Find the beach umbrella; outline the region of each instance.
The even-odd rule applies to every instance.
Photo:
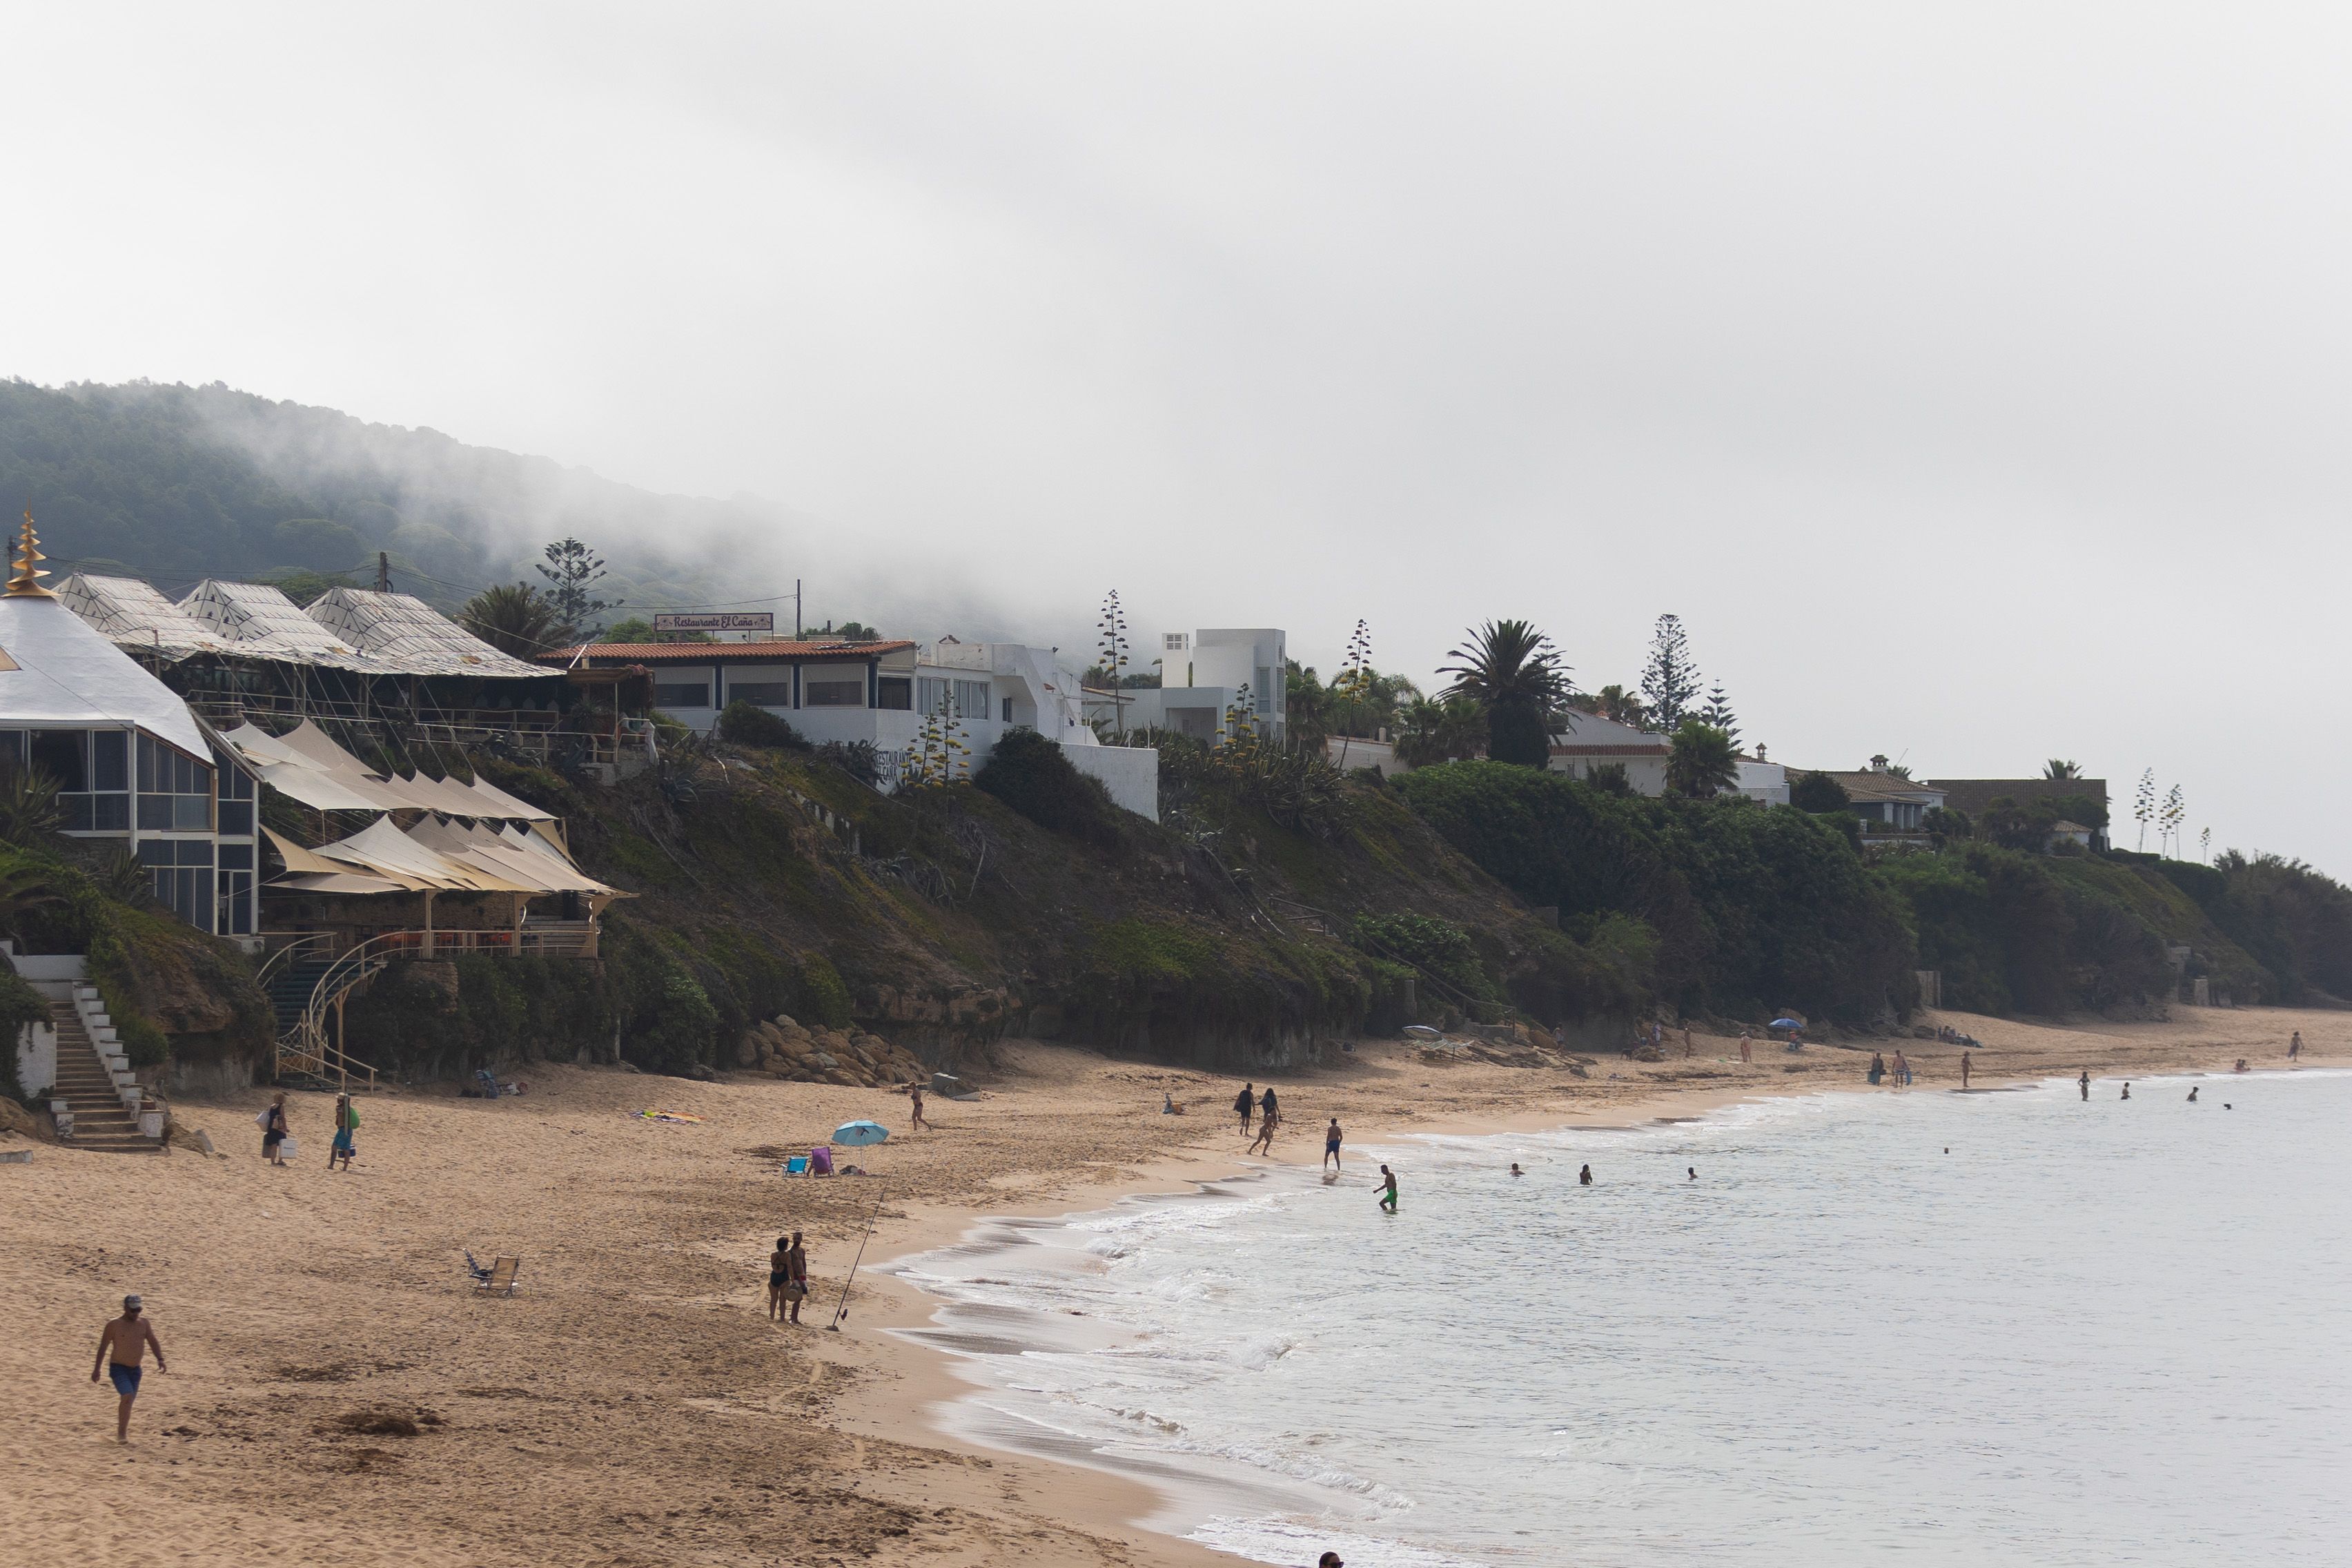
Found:
[[[889,1136],[887,1129],[870,1120],[858,1120],[845,1123],[835,1129],[833,1137],[835,1142],[850,1146],[863,1146],[881,1143]]]
[[[1768,1026],[1774,1028],[1801,1028],[1804,1026],[1801,1021],[1793,1018],[1782,1017],[1772,1021]]]

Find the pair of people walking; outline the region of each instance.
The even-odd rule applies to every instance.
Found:
[[[292,1137],[285,1091],[276,1093],[270,1105],[256,1119],[263,1132],[262,1153],[272,1165],[286,1166],[285,1153]],[[333,1113],[333,1132],[327,1165],[331,1172],[340,1164],[347,1173],[355,1155],[355,1134],[361,1117],[349,1093],[338,1094]]]

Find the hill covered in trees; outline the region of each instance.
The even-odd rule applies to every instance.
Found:
[[[32,509],[58,566],[139,576],[176,590],[208,575],[257,580],[341,575],[364,584],[381,551],[390,554],[395,585],[449,610],[488,584],[528,578],[545,542],[572,535],[588,540],[613,567],[606,587],[632,603],[697,603],[714,596],[712,561],[733,542],[772,536],[782,514],[762,503],[657,495],[540,458],[466,444],[434,430],[372,424],[331,409],[268,400],[218,384],[40,385],[0,381],[0,497]]]

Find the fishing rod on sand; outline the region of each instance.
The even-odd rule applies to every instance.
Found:
[[[827,1326],[827,1331],[839,1331],[841,1323],[846,1319],[846,1297],[866,1244],[870,1240],[884,1194],[882,1185],[877,1184],[876,1205],[869,1215],[869,1222],[853,1263],[853,1268],[845,1280],[835,1314]]]

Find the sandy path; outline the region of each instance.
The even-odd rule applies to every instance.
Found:
[[[961,1452],[921,1424],[924,1405],[960,1388],[932,1356],[879,1331],[924,1310],[894,1282],[859,1283],[847,1333],[819,1331],[878,1187],[868,1181],[782,1182],[769,1152],[806,1145],[853,1115],[905,1126],[905,1100],[877,1092],[748,1079],[719,1085],[557,1067],[530,1072],[530,1093],[491,1104],[423,1090],[365,1100],[356,1173],[324,1171],[329,1098],[297,1094],[289,1103],[303,1153],[292,1170],[263,1164],[250,1118],[266,1095],[179,1108],[230,1156],[141,1159],[37,1148],[31,1166],[0,1166],[0,1297],[11,1304],[0,1369],[13,1393],[0,1535],[31,1561],[105,1565],[268,1562],[537,1563],[853,1563],[1185,1565],[1230,1561],[1129,1526],[1149,1500],[1124,1480],[1012,1457]],[[877,1258],[943,1239],[981,1213],[1064,1213],[1121,1191],[1246,1164],[1228,1110],[1234,1082],[1058,1047],[1018,1046],[986,1098],[931,1107],[942,1129],[852,1155],[885,1179]],[[1749,1095],[1855,1085],[1867,1055],[1821,1047],[1739,1068],[1727,1041],[1700,1037],[1696,1058],[1643,1068],[1608,1058],[1590,1077],[1424,1058],[1401,1046],[1367,1044],[1346,1068],[1279,1078],[1288,1126],[1276,1157],[1316,1161],[1322,1118],[1338,1113],[1351,1133],[1644,1117]],[[1958,1016],[1986,1078],[2280,1063],[2288,1030],[2301,1028],[2314,1060],[2352,1059],[2352,1014],[2187,1010],[2177,1023],[2055,1028]],[[86,1381],[99,1325],[127,1289],[145,1294],[174,1371],[148,1376],[128,1449],[111,1442],[112,1392]],[[778,1230],[808,1230],[817,1293],[797,1331],[763,1320],[764,1259]],[[510,1301],[471,1295],[461,1269],[463,1247],[524,1256],[523,1289]],[[1926,1088],[1955,1077],[1958,1048],[1903,1040]],[[699,1126],[647,1124],[627,1114],[654,1104],[706,1116]],[[372,1435],[344,1425],[386,1415],[416,1423],[417,1436]],[[1158,1113],[1163,1090],[1195,1103],[1183,1118]]]

